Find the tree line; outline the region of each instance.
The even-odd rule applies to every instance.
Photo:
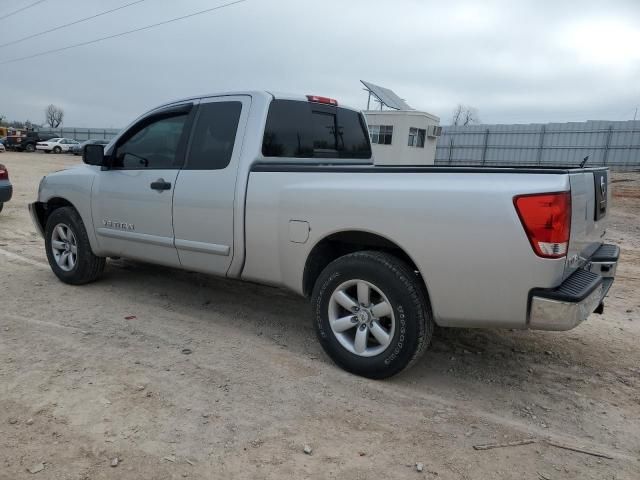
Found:
[[[34,123],[29,120],[23,121],[8,121],[5,115],[0,113],[0,126],[19,129],[25,129],[30,130],[34,128],[45,126],[52,128],[57,128],[62,125],[64,118],[64,111],[61,107],[51,104],[44,109],[45,117],[44,124],[38,124]]]

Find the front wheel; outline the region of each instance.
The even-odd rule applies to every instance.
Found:
[[[35,146],[32,144],[27,144],[24,149],[27,152],[31,153],[35,151]]]
[[[428,299],[416,273],[404,262],[391,254],[375,251],[362,251],[340,257],[327,266],[316,282],[312,298],[314,326],[321,345],[334,362],[349,372],[370,378],[380,379],[395,375],[415,362],[427,348],[431,340],[434,324]]]
[[[53,153],[58,154],[62,152],[61,147],[57,146],[53,148]]]
[[[62,207],[54,211],[47,220],[45,231],[45,244],[48,261],[55,275],[62,281],[69,284],[78,285],[89,283],[97,279],[103,272],[105,265],[105,258],[94,255],[81,217],[73,207]]]

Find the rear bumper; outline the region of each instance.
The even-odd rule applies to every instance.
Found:
[[[12,195],[13,191],[11,184],[6,185],[0,185],[0,203],[4,203],[9,201],[12,197]]]
[[[576,271],[559,286],[553,289],[535,289],[530,292],[528,325],[529,329],[562,331],[572,329],[587,319],[590,314],[597,310],[601,313],[601,306],[613,282],[619,255],[619,248],[614,245],[602,245],[589,260],[585,267]]]

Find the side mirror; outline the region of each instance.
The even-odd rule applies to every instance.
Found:
[[[83,162],[89,165],[102,166],[100,167],[108,166],[105,161],[106,159],[104,153],[104,145],[94,144],[89,144],[84,147],[83,154]]]

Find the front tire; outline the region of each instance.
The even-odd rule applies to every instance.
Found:
[[[27,144],[24,149],[27,152],[31,153],[35,151],[35,146],[32,144]]]
[[[61,153],[62,150],[61,147],[57,146],[53,148],[53,153],[57,154]]]
[[[54,273],[64,283],[79,285],[92,282],[99,278],[105,268],[105,258],[94,255],[82,220],[77,211],[71,207],[62,207],[54,211],[47,220],[45,231],[45,243],[47,258]]]
[[[376,251],[362,251],[343,256],[329,264],[320,275],[315,285],[312,298],[314,325],[321,346],[336,364],[349,372],[369,378],[380,379],[392,376],[413,364],[424,352],[430,343],[434,326],[430,305],[424,289],[412,268],[393,255]]]

